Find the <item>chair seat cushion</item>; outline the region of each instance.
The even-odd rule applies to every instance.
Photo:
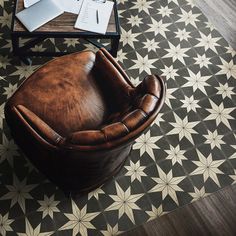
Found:
[[[58,58],[43,66],[33,74],[24,82],[11,99],[12,106],[22,105],[33,112],[52,128],[62,136],[66,136],[73,132],[81,130],[95,129],[101,125],[106,114],[106,105],[100,89],[96,83],[93,68],[95,60],[95,54],[88,51],[87,52],[77,53],[71,55]]]

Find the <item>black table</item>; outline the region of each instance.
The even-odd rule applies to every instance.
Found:
[[[13,51],[14,55],[19,56],[22,60],[24,62],[28,64],[30,56],[58,56],[63,55],[69,52],[36,52],[31,50],[35,45],[39,43],[48,38],[82,38],[88,41],[94,45],[99,48],[104,46],[96,40],[101,39],[111,39],[111,47],[106,49],[116,58],[119,44],[120,36],[120,27],[117,8],[116,0],[114,0],[114,6],[109,22],[106,34],[104,35],[76,29],[74,27],[75,22],[77,18],[77,14],[64,13],[51,21],[42,26],[33,32],[29,32],[20,22],[14,15],[24,9],[23,0],[16,0],[15,5],[12,22],[11,32]],[[22,46],[19,45],[20,40],[24,38],[30,39]]]

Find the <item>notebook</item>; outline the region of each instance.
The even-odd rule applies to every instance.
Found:
[[[16,16],[29,31],[31,32],[48,22],[56,17],[60,15],[64,12],[54,1],[55,0],[42,0],[16,14]]]
[[[84,0],[79,14],[74,27],[79,29],[93,32],[103,34],[107,33],[106,32],[107,28],[110,18],[114,3],[114,2],[109,1],[101,2],[103,1],[88,0]]]

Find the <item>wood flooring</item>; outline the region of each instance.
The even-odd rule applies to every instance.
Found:
[[[233,48],[236,50],[236,0],[195,0],[195,3],[201,10],[209,20],[217,29]]]
[[[176,210],[168,214],[154,220],[146,223],[126,233],[122,234],[122,236],[212,236],[236,236],[236,185],[232,185],[218,191],[200,200],[194,202],[190,204]]]

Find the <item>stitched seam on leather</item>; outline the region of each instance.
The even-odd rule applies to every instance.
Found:
[[[55,143],[58,144],[62,144],[64,141],[66,139],[59,136],[57,136],[55,140]]]
[[[107,142],[108,139],[104,131],[105,130],[99,130],[103,133],[105,142]]]
[[[124,121],[119,122],[122,123],[124,126],[127,132],[127,135],[130,131],[129,128],[122,122]]]
[[[147,93],[147,95],[151,95],[151,96],[156,97],[154,98],[158,100],[159,98],[159,97],[153,94],[149,93]]]
[[[143,115],[145,119],[148,115],[146,112],[141,109],[140,110]]]
[[[138,109],[141,111],[141,114],[142,112],[144,117],[142,118],[144,119],[149,115],[141,108]]]

